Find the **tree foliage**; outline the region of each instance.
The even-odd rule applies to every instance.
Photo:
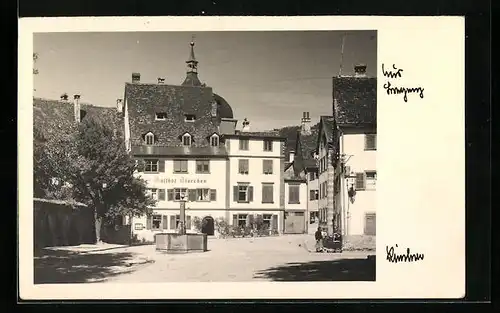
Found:
[[[89,118],[84,120],[66,136],[58,137],[51,140],[46,140],[40,130],[34,128],[34,168],[35,196],[48,198],[77,200],[86,204],[95,209],[96,222],[106,218],[111,219],[120,215],[138,216],[150,212],[150,208],[155,205],[155,200],[146,193],[146,182],[133,174],[136,168],[135,162],[125,150],[123,141],[120,134],[115,130],[93,119]],[[55,185],[53,180],[55,176],[57,179]]]

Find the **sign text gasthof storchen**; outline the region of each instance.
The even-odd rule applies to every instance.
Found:
[[[206,179],[194,178],[187,178],[183,177],[177,178],[160,178],[158,177],[154,180],[157,182],[167,184],[175,184],[179,183],[180,184],[204,184],[208,183]]]

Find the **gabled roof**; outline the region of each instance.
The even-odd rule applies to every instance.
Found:
[[[37,98],[33,98],[33,125],[41,131],[44,137],[48,140],[59,140],[67,138],[76,130],[77,125],[74,120],[74,105],[72,101],[63,101]],[[113,129],[123,132],[123,123],[120,115],[114,107],[104,107],[96,106],[86,103],[80,103],[81,111],[81,120],[91,118],[102,123],[107,125]]]
[[[333,137],[335,124],[334,117],[332,116],[321,116],[320,118],[319,129],[318,135],[316,139],[315,150],[318,150],[320,141],[323,135],[325,137],[328,145],[332,145],[333,143],[334,138]]]
[[[319,131],[319,127],[311,128],[311,133],[307,135],[306,134],[302,134],[300,130],[297,130],[296,138],[295,143],[295,148],[294,169],[296,174],[303,171],[307,168],[313,168],[317,166],[316,161],[313,156],[316,149],[316,144]]]
[[[335,115],[338,126],[350,125],[354,126],[365,125],[376,126],[377,116],[377,95],[376,91],[377,85],[377,81],[376,77],[342,77],[333,77],[333,86],[334,108]]]
[[[218,104],[219,118],[228,116],[220,116],[221,110],[226,114],[232,111],[225,101],[221,101],[222,97],[214,97],[211,87],[197,87],[170,85],[126,83],[125,88],[125,101],[129,117],[131,145],[142,145],[140,135],[146,131],[152,131],[158,138],[157,146],[183,146],[178,137],[187,132],[193,136],[195,146],[208,146],[208,141],[204,139],[210,135],[218,132],[219,119],[212,117],[211,112],[214,101]],[[155,115],[156,111],[167,112],[166,120],[156,121]],[[196,114],[196,119],[193,123],[184,121],[186,114]]]

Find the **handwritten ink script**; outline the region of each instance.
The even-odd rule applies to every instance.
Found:
[[[410,248],[406,248],[406,253],[401,254],[397,254],[394,247],[392,247],[386,246],[386,260],[392,263],[405,262],[416,262],[424,259],[424,254],[415,253],[411,253]],[[397,248],[398,246],[396,243],[395,247]]]
[[[387,81],[383,86],[387,93],[387,95],[394,95],[403,94],[403,98],[405,102],[408,102],[408,94],[415,93],[419,94],[420,98],[424,98],[424,87],[404,87],[392,86],[391,81]],[[397,68],[394,63],[391,70],[386,70],[384,64],[382,64],[382,71],[384,76],[391,79],[397,79],[402,77],[403,69]]]

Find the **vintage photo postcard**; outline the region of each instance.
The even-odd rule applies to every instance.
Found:
[[[457,17],[212,17],[28,18],[20,20],[19,61],[19,283],[21,299],[259,299],[426,298],[463,297],[465,283],[464,19]]]

